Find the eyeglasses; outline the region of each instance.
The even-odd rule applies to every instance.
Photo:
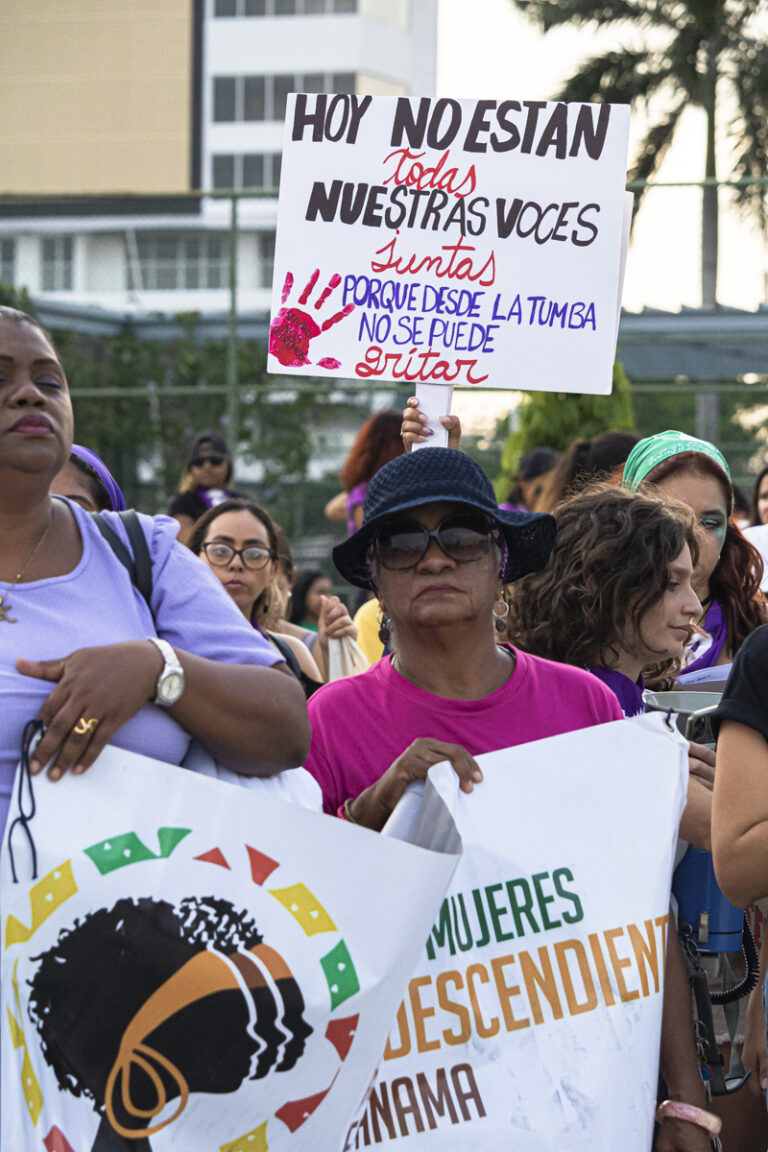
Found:
[[[374,544],[375,556],[386,569],[398,571],[414,568],[426,555],[430,542],[434,538],[444,554],[457,563],[469,563],[479,560],[487,554],[494,536],[492,524],[480,514],[470,513],[460,513],[449,516],[431,531],[416,521],[405,521],[385,526],[379,531]]]
[[[209,455],[207,456],[201,456],[193,458],[189,462],[190,467],[203,467],[207,462],[214,466],[219,466],[224,463],[226,458],[222,455]]]
[[[239,556],[245,568],[255,570],[261,569],[274,559],[275,555],[272,549],[254,545],[243,549],[237,549],[223,542],[210,542],[202,544],[202,549],[210,564],[217,567],[224,567],[229,565],[235,556]]]

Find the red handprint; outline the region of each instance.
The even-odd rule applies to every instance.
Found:
[[[307,312],[299,308],[289,307],[281,308],[272,322],[270,329],[269,351],[285,366],[296,367],[311,364],[307,354],[311,340],[341,321],[354,310],[354,304],[350,303],[320,324]],[[314,303],[314,310],[319,310],[341,282],[341,275],[334,273]],[[299,305],[306,305],[320,275],[319,269],[315,269],[298,299]],[[294,280],[292,273],[287,272],[283,286],[281,300],[285,304],[293,288]],[[318,361],[318,367],[333,369],[340,367],[340,362],[332,357],[326,357]]]

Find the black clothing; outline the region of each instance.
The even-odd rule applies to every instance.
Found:
[[[713,714],[713,726],[716,736],[720,723],[724,720],[734,721],[758,731],[768,742],[768,623],[753,631],[747,638],[737,653],[720,705]]]

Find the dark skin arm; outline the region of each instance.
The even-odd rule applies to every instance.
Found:
[[[708,1106],[695,1050],[690,991],[681,948],[670,910],[666,950],[660,1061],[669,1099],[681,1101],[707,1110]],[[656,1152],[710,1152],[710,1137],[704,1129],[687,1121],[665,1118],[661,1124],[655,1147]]]
[[[282,665],[270,668],[219,663],[175,649],[185,673],[186,687],[180,699],[169,711],[172,717],[204,746],[224,766],[243,775],[268,776],[303,763],[308,752],[311,735],[303,692],[297,680]],[[38,713],[47,730],[37,749],[31,770],[39,771],[54,757],[49,773],[56,780],[68,770],[86,771],[118,729],[153,698],[164,660],[154,644],[141,640],[78,650],[66,658],[37,662],[18,660],[18,672],[56,684]],[[98,724],[79,734],[73,731],[80,718],[98,720]]]
[[[450,761],[461,781],[461,789],[468,793],[472,792],[474,783],[482,782],[482,773],[476,762],[465,749],[460,746],[429,738],[418,738],[404,751],[377,782],[362,792],[349,806],[348,811],[354,822],[376,831],[381,830],[410,783],[426,777],[430,767],[445,760]]]

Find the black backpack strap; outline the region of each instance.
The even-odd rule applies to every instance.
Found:
[[[133,552],[136,574],[135,585],[149,606],[151,602],[153,587],[152,561],[146,538],[137,514],[134,509],[118,512],[126,529]]]
[[[133,550],[132,554],[115,531],[99,513],[91,513],[91,517],[97,528],[119,561],[127,569],[132,583],[137,589],[150,607],[153,586],[152,563],[148,545],[138,517],[134,509],[117,513],[122,521]]]

